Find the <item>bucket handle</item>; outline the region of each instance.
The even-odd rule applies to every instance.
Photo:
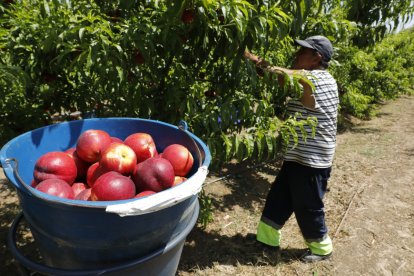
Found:
[[[18,160],[15,158],[7,158],[4,160],[5,164],[6,164],[12,167],[14,176],[16,177],[20,184],[21,183],[22,184],[26,191],[27,192],[32,196],[33,196],[42,200],[51,201],[49,202],[54,202],[54,201],[43,196],[41,195],[47,195],[39,191],[39,195],[35,193],[32,191],[32,187],[25,182],[21,177],[18,172]],[[14,163],[14,165],[11,164]]]
[[[188,124],[184,120],[180,120],[178,124],[178,129],[179,129],[185,133],[190,139],[195,147],[197,151],[198,158],[199,164],[199,168],[202,167],[202,157],[201,152],[199,147],[195,141],[190,134],[188,130]]]
[[[21,178],[18,172],[18,160],[15,158],[6,158],[4,161],[5,164],[11,166],[13,170],[13,173],[18,180],[26,189],[26,190],[32,194],[33,194],[30,190],[30,186]],[[11,164],[14,163],[14,165]]]

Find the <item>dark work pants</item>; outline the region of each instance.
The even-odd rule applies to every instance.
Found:
[[[325,219],[323,199],[327,186],[327,182],[330,176],[331,168],[313,168],[294,162],[285,161],[269,192],[263,212],[262,219],[265,223],[280,229],[294,212],[296,219],[306,241],[322,241],[327,235],[328,230],[325,223]]]

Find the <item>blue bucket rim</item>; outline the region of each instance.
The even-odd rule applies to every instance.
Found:
[[[127,199],[128,200],[106,201],[88,201],[68,199],[50,195],[37,190],[26,183],[23,183],[20,187],[8,179],[12,183],[14,187],[22,192],[33,195],[42,200],[58,204],[82,207],[104,209],[108,206],[122,204],[144,199],[146,197]],[[120,120],[141,121],[160,124],[172,128],[181,130],[179,127],[162,121],[149,119],[126,117],[106,117],[104,118],[94,118],[71,121],[67,121],[38,128],[32,130],[24,133],[12,139],[3,146],[0,151],[0,162],[7,178],[7,175],[5,166],[10,166],[6,163],[6,159],[11,158],[4,156],[7,150],[15,141],[24,136],[29,134],[34,131],[39,131],[51,128],[56,125],[67,125],[76,123],[80,121],[91,121],[114,120]],[[204,152],[204,160],[200,167],[203,166],[208,167],[211,161],[211,154],[207,145],[199,138],[187,129],[187,124],[183,121],[179,122],[184,124],[184,129],[181,129],[194,140],[201,146]],[[158,193],[164,193],[169,192],[177,186],[172,187]],[[188,178],[191,179],[193,175]]]

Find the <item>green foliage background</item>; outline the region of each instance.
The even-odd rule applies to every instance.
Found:
[[[293,39],[321,33],[331,39],[336,51],[330,70],[337,79],[341,89],[341,112],[363,118],[373,117],[377,103],[413,91],[413,31],[409,30],[398,34],[386,34],[387,25],[412,18],[413,1],[300,0],[290,1],[239,0],[149,1],[119,1],[22,0],[0,2],[0,131],[0,140],[2,144],[19,134],[41,126],[53,123],[52,115],[57,113],[69,121],[71,112],[80,110],[85,117],[91,114],[100,117],[118,116],[151,118],[175,124],[182,119],[188,122],[191,131],[208,143],[213,156],[213,164],[217,166],[234,158],[240,161],[248,159],[260,160],[273,158],[280,149],[280,140],[293,136],[307,124],[314,125],[312,118],[283,118],[287,98],[301,96],[297,79],[291,78],[285,87],[279,87],[274,76],[257,74],[256,69],[241,56],[246,47],[276,65],[289,67],[294,52]],[[360,14],[361,4],[368,13]]]

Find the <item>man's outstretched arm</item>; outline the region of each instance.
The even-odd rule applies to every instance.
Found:
[[[270,63],[262,59],[246,50],[244,53],[244,56],[251,61],[258,67],[268,72],[278,74],[278,81],[281,86],[284,86],[285,82],[283,75],[284,74],[291,76],[295,74],[298,75],[302,75],[306,77],[303,70],[296,70],[284,68],[283,67],[271,66]],[[311,108],[311,109],[315,108],[315,104],[316,104],[312,88],[308,82],[300,78],[299,82],[302,86],[304,91],[302,96],[300,100],[304,107]]]

